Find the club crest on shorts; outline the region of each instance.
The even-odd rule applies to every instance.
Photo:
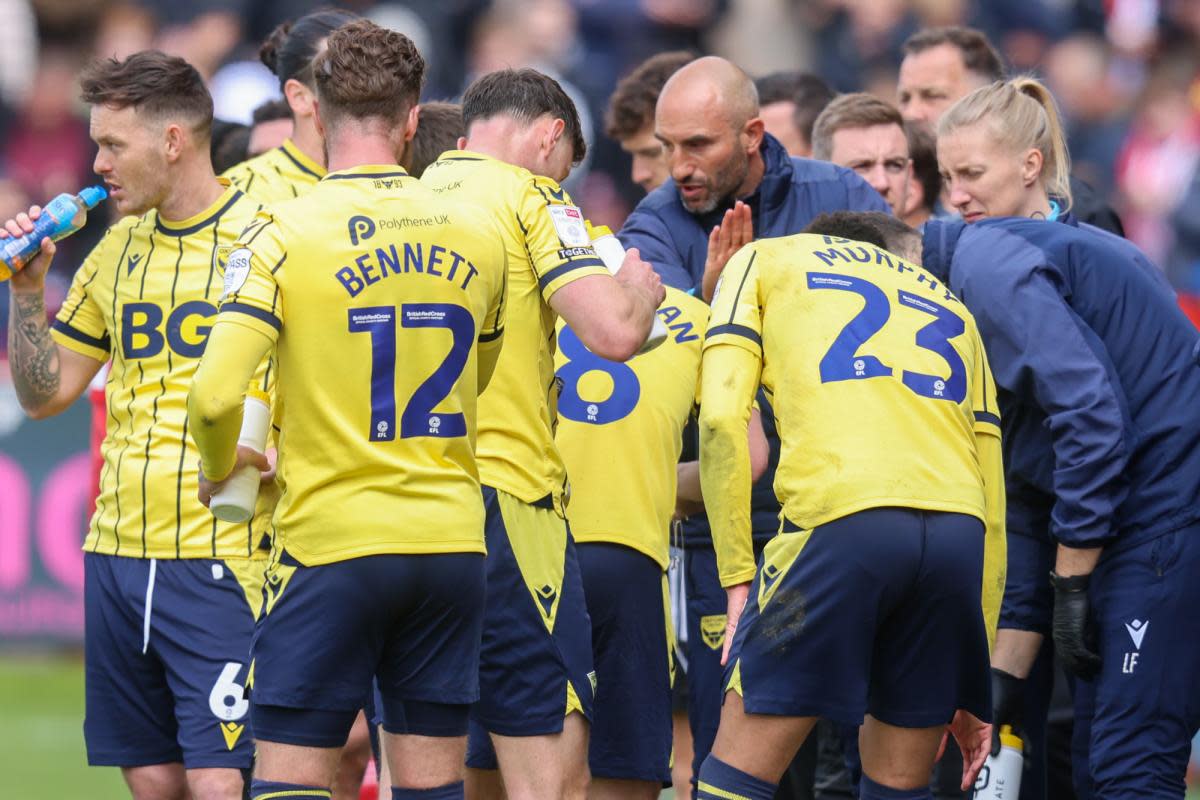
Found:
[[[700,620],[700,630],[703,641],[710,649],[719,650],[724,642],[727,619],[725,614],[701,616]]]

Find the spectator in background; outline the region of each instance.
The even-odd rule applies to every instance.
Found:
[[[912,173],[908,142],[900,112],[889,104],[863,92],[840,96],[831,102],[816,120],[812,140],[813,158],[850,168],[869,183],[886,201],[896,216],[902,216],[908,206],[908,194]]]
[[[286,99],[279,99],[266,102],[257,107],[252,114],[252,122],[247,149],[248,156],[256,156],[282,145],[290,135],[294,125],[291,108]]]
[[[648,194],[668,179],[668,168],[662,145],[655,136],[654,121],[655,106],[664,83],[679,69],[696,58],[690,51],[671,51],[653,56],[640,64],[616,85],[605,112],[604,121],[606,135],[618,142],[622,150],[632,156],[631,179]]]
[[[942,114],[956,101],[978,87],[1003,79],[1004,69],[1000,56],[982,32],[961,26],[921,30],[903,43],[904,57],[899,69],[898,88],[899,107],[905,120],[933,127]]]
[[[400,165],[410,174],[418,178],[422,176],[426,168],[444,152],[456,150],[459,142],[466,134],[461,103],[434,101],[420,104],[417,131],[407,144],[399,160]]]
[[[1192,95],[1196,72],[1194,56],[1180,54],[1165,61],[1153,73],[1141,96],[1131,129],[1118,158],[1115,177],[1123,213],[1129,224],[1130,238],[1156,263],[1164,263],[1172,243],[1169,216],[1183,200],[1193,173],[1200,162],[1200,110]]]
[[[799,71],[781,71],[756,79],[755,83],[759,98],[760,115],[764,122],[767,132],[780,141],[791,156],[808,158],[812,156],[812,127],[817,115],[836,95],[819,76]]]
[[[1128,92],[1120,81],[1113,79],[1111,48],[1103,38],[1090,33],[1081,33],[1063,40],[1050,49],[1045,64],[1046,79],[1064,115],[1074,174],[1085,180],[1104,196],[1108,196],[1113,190],[1113,171],[1117,156],[1128,129]]]
[[[29,0],[0,0],[0,18],[5,22],[0,28],[0,105],[16,106],[24,101],[33,83],[33,79],[38,60],[38,40],[34,10]]]
[[[910,179],[906,205],[901,217],[905,223],[918,230],[934,214],[938,199],[941,195],[942,183],[936,155],[936,142],[932,133],[923,126],[906,122],[905,129],[907,135],[912,174]]]

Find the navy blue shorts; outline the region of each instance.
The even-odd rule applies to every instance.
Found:
[[[1090,587],[1091,608],[1102,665],[1099,675],[1092,681],[1076,680],[1073,755],[1076,790],[1080,800],[1138,797],[1154,799],[1183,798],[1191,740],[1200,726],[1200,692],[1197,688],[1197,675],[1200,671],[1200,639],[1195,618],[1200,604],[1200,524],[1193,524],[1134,547],[1104,555],[1092,575]]]
[[[479,651],[484,602],[484,555],[476,553],[368,556],[311,567],[302,566],[286,553],[268,570],[264,612],[254,636],[251,700],[257,739],[313,747],[342,747],[359,710],[368,705],[374,677],[382,695],[382,716],[385,730],[434,736],[464,736],[469,706],[478,696]]]
[[[143,559],[85,553],[85,630],[86,712],[84,729],[89,765],[131,767],[180,762],[187,768],[247,768],[251,765],[253,748],[244,690],[254,625],[253,603],[257,604],[266,561],[190,559],[178,560]]]
[[[596,677],[593,666],[591,630],[575,548],[567,523],[549,503],[528,504],[504,492],[484,486],[483,491],[486,512],[487,596],[479,674],[480,698],[471,711],[471,729],[467,763],[472,768],[494,769],[496,764],[487,732],[507,736],[536,736],[561,732],[566,715],[578,711],[591,720]]]
[[[741,694],[747,713],[826,718],[846,725],[860,724],[866,712],[887,724],[914,729],[947,724],[959,707],[986,721],[991,719],[989,653],[981,605],[984,528],[982,521],[967,515],[881,507],[856,513],[804,532],[785,521],[782,532],[766,546],[735,636],[727,676],[727,688]]]
[[[664,573],[658,563],[644,554],[623,545],[593,542],[576,545],[589,615],[592,622],[593,651],[598,679],[594,713],[589,742],[589,765],[592,776],[599,778],[648,781],[669,783],[672,741],[671,694],[673,633],[669,624]]]

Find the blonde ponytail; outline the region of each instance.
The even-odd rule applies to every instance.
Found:
[[[1043,159],[1041,178],[1047,194],[1058,202],[1064,212],[1071,207],[1072,201],[1069,179],[1070,169],[1069,154],[1064,132],[1052,94],[1046,86],[1033,77],[1019,77],[1008,81],[1001,81],[979,88],[959,100],[944,113],[938,124],[938,138],[956,129],[986,120],[1001,142],[1018,152],[1033,148],[1041,152]]]

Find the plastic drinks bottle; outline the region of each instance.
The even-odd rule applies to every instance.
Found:
[[[587,222],[587,228],[593,247],[605,266],[615,276],[620,269],[626,253],[625,248],[607,226],[593,226]],[[670,335],[662,319],[656,314],[653,321],[652,328],[645,343],[639,350],[638,354],[645,353],[659,346]]]
[[[1015,800],[1019,797],[1021,781],[1024,765],[1022,739],[1014,733],[1010,726],[1006,725],[1000,727],[999,737],[1001,744],[1000,752],[996,756],[989,755],[975,783],[974,792],[974,800]]]
[[[53,199],[43,208],[40,216],[34,223],[33,231],[20,237],[0,240],[0,281],[8,279],[16,272],[24,268],[40,251],[41,240],[49,236],[54,242],[65,238],[80,229],[86,221],[87,212],[109,196],[104,186],[85,187],[78,195],[63,193]]]
[[[258,468],[248,464],[236,471],[226,480],[221,490],[213,494],[210,501],[210,511],[216,518],[226,522],[239,523],[246,522],[253,516],[262,475]],[[239,446],[248,447],[258,452],[264,452],[270,423],[269,395],[251,389],[245,400],[243,419],[238,441]]]

